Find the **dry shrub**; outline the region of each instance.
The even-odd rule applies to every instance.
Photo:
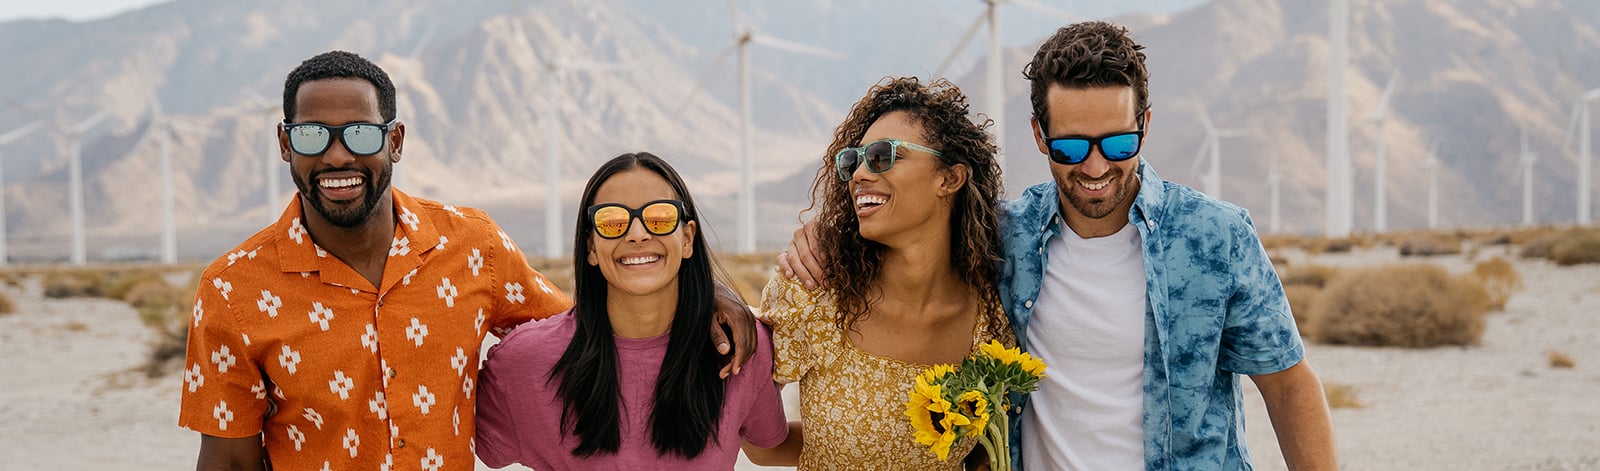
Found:
[[[1575,367],[1575,361],[1569,356],[1561,351],[1553,350],[1549,352],[1548,357],[1549,365],[1554,368],[1559,368],[1570,369]]]
[[[129,270],[131,271],[113,272],[106,274],[104,295],[106,298],[131,302],[128,298],[129,293],[137,287],[154,283],[166,284],[160,272],[149,270]]]
[[[4,292],[0,292],[0,314],[10,314],[16,312],[16,306],[13,300]]]
[[[1330,282],[1313,307],[1312,322],[1318,340],[1326,343],[1368,346],[1391,346],[1419,348],[1447,345],[1472,345],[1478,343],[1484,331],[1487,309],[1487,294],[1475,280],[1453,278],[1439,265],[1413,264],[1343,271]]]
[[[1282,284],[1286,287],[1300,285],[1313,287],[1319,289],[1323,288],[1331,278],[1338,274],[1338,269],[1322,265],[1306,264],[1293,266],[1282,266],[1276,267]]]
[[[1321,293],[1321,289],[1314,286],[1301,284],[1283,286],[1289,302],[1290,308],[1300,334],[1304,338],[1313,338],[1311,329],[1312,323],[1310,316],[1314,302]]]
[[[144,368],[145,374],[151,378],[157,378],[182,369],[182,364],[186,354],[188,331],[188,324],[184,316],[173,316],[166,319],[160,324],[152,327],[157,328],[157,337],[150,345],[150,353]]]
[[[1550,248],[1549,258],[1556,263],[1563,266],[1581,264],[1600,263],[1600,231],[1574,231],[1569,233],[1564,237],[1556,240]]]
[[[1358,393],[1353,385],[1334,383],[1324,383],[1323,387],[1326,399],[1330,408],[1362,408],[1365,404],[1361,402]]]
[[[44,280],[44,297],[56,299],[79,297],[103,297],[105,288],[105,276],[103,272],[88,270],[71,270],[67,271],[54,271],[47,274]]]
[[[1503,309],[1513,294],[1524,286],[1520,273],[1510,262],[1499,256],[1475,265],[1471,275],[1481,283],[1488,297],[1488,309],[1496,311]]]
[[[1350,238],[1334,238],[1332,239],[1323,239],[1315,241],[1308,245],[1306,249],[1308,253],[1316,254],[1325,253],[1345,253],[1350,252],[1357,244],[1357,240]]]
[[[1420,235],[1407,238],[1399,245],[1399,252],[1401,256],[1419,256],[1456,255],[1462,253],[1462,244],[1459,239],[1438,235]]]
[[[554,284],[556,288],[571,295],[574,288],[574,276],[571,258],[554,258],[552,259],[529,259],[530,265]]]

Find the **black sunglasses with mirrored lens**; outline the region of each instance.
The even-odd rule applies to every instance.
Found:
[[[338,135],[339,139],[351,154],[359,156],[368,156],[376,154],[383,149],[386,134],[398,120],[393,119],[383,124],[361,122],[335,126],[318,123],[291,123],[285,122],[281,125],[287,135],[291,150],[298,154],[308,156],[319,156],[332,146],[333,136]]]
[[[668,235],[677,230],[682,220],[684,211],[682,203],[676,200],[664,199],[649,202],[637,209],[614,203],[597,204],[589,207],[587,213],[598,236],[605,239],[618,239],[627,233],[634,219],[638,219],[648,233],[658,236]]]

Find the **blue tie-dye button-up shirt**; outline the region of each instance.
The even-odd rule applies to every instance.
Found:
[[[1239,376],[1280,372],[1300,362],[1304,352],[1284,291],[1245,209],[1207,197],[1190,188],[1160,180],[1149,164],[1140,162],[1139,173],[1141,184],[1129,217],[1142,237],[1147,292],[1143,403],[1144,448],[1147,470],[1220,470],[1253,469],[1245,445]],[[1047,257],[1046,242],[1064,230],[1054,181],[1029,187],[1020,198],[1003,203],[1001,226],[1005,256],[999,284],[1003,302],[1021,344],[1027,349],[1025,333],[1040,291]],[[1020,420],[1012,420],[1012,460],[1020,465]],[[1024,397],[1011,412],[1020,413],[1027,404]]]

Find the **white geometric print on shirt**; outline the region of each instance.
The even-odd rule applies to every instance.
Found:
[[[462,388],[466,398],[471,398],[471,395],[474,390],[473,383],[474,385],[474,381],[472,376],[464,376]]]
[[[419,347],[423,345],[424,337],[428,336],[428,327],[424,324],[422,324],[418,318],[412,318],[410,326],[406,329],[406,337],[414,341],[416,347]]]
[[[412,277],[417,274],[418,269],[414,269],[406,274],[402,279],[402,284],[408,286],[411,282]]]
[[[307,313],[311,323],[319,324],[320,329],[325,332],[329,330],[329,321],[334,318],[334,314],[332,310],[326,307],[319,302],[314,302],[313,309]]]
[[[294,425],[288,425],[287,434],[290,440],[294,443],[294,447],[296,451],[301,451],[302,445],[306,439],[305,435]]]
[[[297,245],[303,245],[304,238],[308,233],[298,218],[291,221],[291,226],[288,230],[288,237],[292,239]]]
[[[413,404],[418,407],[424,415],[428,414],[431,406],[437,403],[435,395],[429,391],[425,385],[419,385],[418,393],[413,394]]]
[[[292,375],[297,371],[297,365],[301,360],[301,356],[299,352],[295,351],[288,345],[284,345],[278,358],[282,366]]]
[[[266,390],[265,385],[263,380],[258,379],[257,383],[251,387],[251,391],[255,396],[256,399],[261,400],[266,398]]]
[[[453,410],[452,415],[452,420],[454,427],[454,434],[459,437],[460,433],[460,423],[459,406]]]
[[[226,282],[218,277],[213,280],[213,286],[219,290],[220,294],[225,300],[229,300],[229,294],[233,289],[230,282]]]
[[[330,464],[328,461],[324,461],[324,463],[322,467],[319,471],[332,471]]]
[[[225,401],[220,401],[218,405],[213,408],[213,417],[219,421],[218,430],[227,430],[228,423],[234,420],[234,414],[228,407]]]
[[[484,314],[482,308],[479,308],[477,314],[475,321],[475,335],[479,335],[481,336],[483,332],[482,328],[486,319]]]
[[[510,252],[514,253],[518,251],[517,248],[513,242],[509,237],[502,229],[497,232],[502,242],[504,249]]]
[[[344,436],[342,446],[348,450],[351,458],[356,458],[358,453],[357,453],[360,442],[358,434],[353,428],[349,428]]]
[[[468,359],[463,348],[458,347],[455,352],[455,353],[450,359],[452,368],[457,372],[458,376],[464,375],[464,369],[467,364]]]
[[[443,467],[444,463],[444,458],[440,455],[432,448],[428,448],[425,456],[421,461],[422,468],[428,471],[437,471]]]
[[[378,340],[377,333],[373,324],[368,323],[365,327],[365,331],[361,337],[361,342],[362,346],[368,349],[373,353],[376,353]]]
[[[193,393],[204,384],[204,377],[201,371],[199,363],[194,363],[190,369],[186,370],[184,380],[187,386],[188,392]]]
[[[538,286],[541,291],[547,294],[553,294],[553,290],[547,285],[542,277],[536,277],[535,280]]]
[[[313,245],[316,255],[320,258],[326,258],[328,254],[324,249],[314,244]]]
[[[479,249],[474,248],[471,255],[469,256],[467,261],[468,267],[472,272],[473,276],[479,276],[480,269],[484,267],[484,259]]]
[[[410,253],[408,237],[401,237],[393,240],[391,246],[389,253],[389,256],[403,256]]]
[[[278,314],[278,309],[282,307],[282,302],[280,297],[274,295],[268,290],[261,290],[261,298],[257,302],[257,306],[260,311],[268,314],[270,318],[275,318]]]
[[[435,247],[436,250],[444,250],[445,246],[448,241],[447,237],[441,234],[439,243]]]
[[[251,345],[251,341],[248,335],[246,334],[241,334],[241,338],[243,343],[246,347]]]
[[[376,392],[375,399],[368,399],[369,411],[375,413],[379,420],[387,420],[387,404],[383,391]]]
[[[389,386],[389,379],[391,375],[391,370],[387,366],[387,360],[380,358],[380,375],[383,379],[382,383],[384,388],[387,389]]]
[[[524,287],[518,282],[504,284],[507,293],[505,297],[508,301],[520,304],[527,300],[523,293]]]
[[[380,467],[380,471],[393,471],[393,458],[392,454],[386,454],[385,461]]]
[[[407,225],[411,231],[417,231],[420,220],[417,215],[407,208],[402,207],[402,212],[400,216],[400,222]]]
[[[334,379],[329,381],[330,391],[340,396],[341,400],[348,400],[349,392],[354,387],[353,380],[347,376],[340,370],[336,370]]]
[[[222,345],[218,351],[212,351],[211,360],[217,366],[219,373],[226,373],[230,367],[236,363],[236,357],[232,355],[226,345]]]
[[[459,217],[465,217],[463,213],[458,210],[457,208],[452,205],[444,205],[443,209]]]
[[[303,409],[303,417],[314,425],[318,430],[322,429],[324,421],[322,416],[311,408],[308,407]]]
[[[202,306],[203,299],[196,299],[192,310],[193,326],[198,328],[203,317],[204,313]]]
[[[446,307],[453,307],[453,300],[458,294],[457,288],[451,284],[448,276],[441,279],[441,284],[435,289],[439,298],[444,299]]]

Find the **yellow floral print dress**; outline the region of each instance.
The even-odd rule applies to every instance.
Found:
[[[851,345],[835,323],[838,313],[832,293],[824,290],[810,291],[797,282],[780,275],[773,277],[763,292],[762,315],[772,327],[774,348],[774,379],[781,384],[799,381],[804,440],[799,470],[961,470],[962,458],[978,444],[975,437],[964,437],[952,446],[949,462],[941,462],[926,446],[915,444],[913,427],[905,413],[906,403],[915,378],[931,365],[915,364],[869,354]],[[979,345],[995,338],[989,334],[990,319],[1006,320],[998,305],[990,303],[974,328],[971,349],[975,353]],[[997,339],[1007,345],[1016,345],[1009,328],[1002,328],[1005,338]]]

